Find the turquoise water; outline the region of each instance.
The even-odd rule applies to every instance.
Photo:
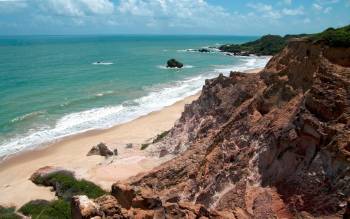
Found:
[[[94,129],[108,128],[114,125],[126,122],[173,103],[199,91],[207,78],[215,77],[219,72],[228,73],[231,69],[240,70],[265,66],[268,57],[231,57],[219,52],[207,53],[191,52],[186,49],[194,49],[228,43],[240,43],[256,39],[257,37],[211,36],[34,36],[22,37],[0,37],[0,157],[36,147],[70,135]],[[176,58],[185,64],[184,69],[165,69],[165,63],[170,58]]]

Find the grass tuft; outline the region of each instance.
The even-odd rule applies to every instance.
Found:
[[[144,143],[146,144],[142,144],[140,149],[143,150],[144,150],[151,144],[147,143]]]
[[[19,212],[20,212],[27,216],[31,216],[31,218],[36,219],[70,219],[71,217],[71,209],[70,204],[68,201],[61,199],[49,202],[44,200],[37,200],[31,201],[22,206],[19,210]]]
[[[157,136],[153,141],[152,143],[156,143],[160,141],[165,137],[167,136],[170,131],[170,130],[166,131],[165,131],[157,135]]]
[[[89,197],[90,198],[96,198],[105,194],[106,194],[106,192],[98,186],[95,184],[89,181],[83,179],[81,180],[77,180],[74,176],[60,173],[61,172],[57,172],[52,174],[48,176],[46,180],[50,183],[49,184],[54,186],[58,197],[60,197],[66,199],[70,199],[72,196],[77,195],[85,195]]]
[[[3,219],[21,219],[21,217],[15,213],[15,207],[6,207],[0,206],[0,218]]]

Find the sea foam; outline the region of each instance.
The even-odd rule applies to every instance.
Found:
[[[129,100],[119,105],[113,106],[107,106],[68,114],[57,120],[55,124],[50,127],[46,126],[28,131],[26,134],[8,139],[0,143],[0,157],[4,157],[11,154],[24,150],[30,149],[56,141],[64,137],[96,129],[104,129],[109,128],[115,125],[125,123],[147,114],[153,111],[161,110],[163,108],[194,94],[198,93],[201,89],[204,83],[205,79],[216,77],[219,72],[228,75],[230,71],[242,71],[254,68],[259,68],[265,66],[270,57],[241,57],[242,64],[229,66],[213,66],[216,68],[212,71],[206,72],[196,76],[187,78],[183,80],[157,85],[147,88],[148,94],[142,97],[133,100]]]

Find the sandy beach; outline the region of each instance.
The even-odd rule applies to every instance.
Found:
[[[180,116],[183,110],[185,105],[198,98],[199,94],[187,97],[187,98],[172,105],[132,121],[109,129],[90,132],[73,136],[39,149],[23,152],[0,163],[0,205],[14,205],[18,207],[31,200],[36,199],[43,199],[50,200],[55,198],[54,194],[49,188],[37,186],[29,180],[30,175],[41,167],[48,166],[62,167],[66,169],[74,171],[78,178],[84,178],[92,181],[99,185],[106,190],[110,189],[111,184],[119,180],[123,180],[142,172],[148,171],[165,161],[155,157],[147,156],[145,152],[140,149],[140,145],[148,141],[163,131],[169,130]],[[91,147],[103,141],[112,149],[118,148],[118,156],[106,160],[103,156],[86,156]],[[253,69],[246,72],[251,73],[260,71],[262,69]],[[133,143],[133,148],[128,148],[124,147],[129,143]]]

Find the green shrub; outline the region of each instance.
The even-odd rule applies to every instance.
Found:
[[[314,35],[310,38],[316,43],[320,43],[318,42],[324,43],[330,46],[337,47],[350,47],[350,25],[348,25],[343,27],[335,29],[333,28],[329,28],[322,32]]]
[[[241,44],[237,44],[223,45],[218,48],[224,52],[228,52],[238,54],[243,53],[261,55],[273,55],[281,51],[287,44],[290,39],[294,38],[307,37],[315,43],[324,43],[330,46],[335,47],[350,47],[350,25],[348,25],[343,27],[335,29],[336,28],[329,28],[324,31],[320,33],[314,34],[286,35],[283,37],[276,35],[266,35],[254,41]]]
[[[106,192],[98,186],[95,184],[89,181],[83,179],[81,180],[77,180],[74,176],[60,173],[61,172],[59,172],[48,175],[46,180],[48,181],[50,185],[55,186],[56,193],[58,197],[61,197],[66,199],[70,199],[72,196],[77,195],[85,195],[89,197],[90,198],[96,198],[105,194],[106,194]]]
[[[170,130],[166,131],[165,131],[157,135],[157,136],[153,141],[152,143],[156,143],[162,140],[170,131]]]
[[[143,150],[147,148],[150,144],[148,143],[144,143],[146,144],[142,144],[140,149]]]
[[[15,207],[6,207],[0,206],[0,219],[21,219],[21,217],[15,213]]]
[[[31,216],[32,219],[70,219],[71,217],[71,211],[70,204],[68,201],[61,199],[49,202],[44,200],[37,200],[31,201],[22,206],[19,210],[19,212],[20,212],[27,216]]]
[[[220,50],[226,52],[235,53],[239,53],[243,52],[251,54],[262,55],[273,55],[277,53],[283,49],[287,42],[287,37],[283,37],[276,35],[265,35],[257,40],[250,42],[244,43],[239,45],[239,44],[224,45],[219,47]],[[288,40],[290,36],[289,34],[288,38]]]

